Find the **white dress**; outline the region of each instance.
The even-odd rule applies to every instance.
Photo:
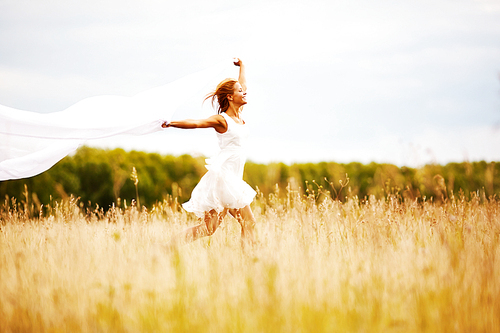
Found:
[[[193,213],[202,218],[206,212],[213,210],[220,212],[225,208],[231,208],[238,209],[250,204],[257,193],[242,179],[246,157],[244,151],[244,144],[248,136],[248,127],[244,124],[238,124],[223,111],[222,115],[225,119],[227,123],[227,131],[223,133],[217,133],[220,150],[216,156],[206,160],[207,173],[203,176],[197,186],[193,189],[190,200],[182,205],[185,210]]]

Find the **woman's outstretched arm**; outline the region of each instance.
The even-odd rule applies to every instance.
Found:
[[[205,119],[192,119],[178,120],[172,121],[168,123],[163,123],[162,126],[164,128],[172,127],[185,129],[206,128],[213,128],[220,133],[224,133],[227,129],[227,124],[223,116],[219,115],[214,115],[210,117]]]
[[[240,67],[239,72],[239,76],[238,81],[242,87],[243,91],[246,91],[247,89],[247,85],[245,71],[245,67],[241,59],[237,58],[236,58],[234,62],[235,65]]]

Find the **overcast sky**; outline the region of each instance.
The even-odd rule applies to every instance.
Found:
[[[247,65],[249,88],[244,117],[251,128],[250,160],[257,162],[281,161],[286,163],[327,161],[367,163],[373,161],[413,166],[454,161],[500,161],[500,0],[347,1],[329,0],[288,1],[280,0],[255,1],[157,0],[85,0],[0,0],[0,104],[20,109],[41,112],[60,111],[84,98],[99,95],[130,95],[166,83],[233,57],[241,57]],[[115,138],[88,144],[103,147],[119,147],[174,154],[188,153],[210,155],[216,151],[215,135],[209,130],[186,131],[169,129],[163,132],[138,138]],[[175,117],[199,117],[207,113],[196,110],[202,101],[192,101],[194,108],[181,110]]]

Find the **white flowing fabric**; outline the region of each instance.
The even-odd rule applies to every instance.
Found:
[[[85,99],[62,111],[44,114],[20,110],[0,105],[0,181],[30,177],[44,172],[64,157],[74,151],[88,140],[103,138],[122,134],[129,135],[143,135],[162,130],[161,123],[170,121],[174,113],[187,99],[192,98],[201,91],[209,92],[209,84],[216,85],[221,80],[220,75],[228,68],[228,63],[222,63],[202,71],[189,75],[165,85],[147,90],[132,97],[118,96],[98,96]]]

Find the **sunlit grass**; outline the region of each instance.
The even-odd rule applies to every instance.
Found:
[[[164,202],[147,211],[138,212],[135,207],[114,208],[105,213],[101,210],[82,213],[77,200],[53,203],[46,216],[31,216],[27,205],[5,202],[1,214],[0,253],[0,332],[98,332],[102,331],[121,332],[299,332],[303,331],[318,332],[493,332],[500,328],[500,266],[499,261],[500,201],[474,195],[470,198],[450,196],[444,203],[404,201],[397,195],[388,195],[382,200],[371,198],[363,202],[354,197],[342,202],[312,193],[307,196],[289,192],[281,196],[274,194],[268,198],[258,197],[253,206],[257,221],[257,244],[254,249],[241,249],[239,224],[228,217],[220,229],[212,236],[169,252],[163,248],[172,235],[197,222],[181,210],[175,202]]]

